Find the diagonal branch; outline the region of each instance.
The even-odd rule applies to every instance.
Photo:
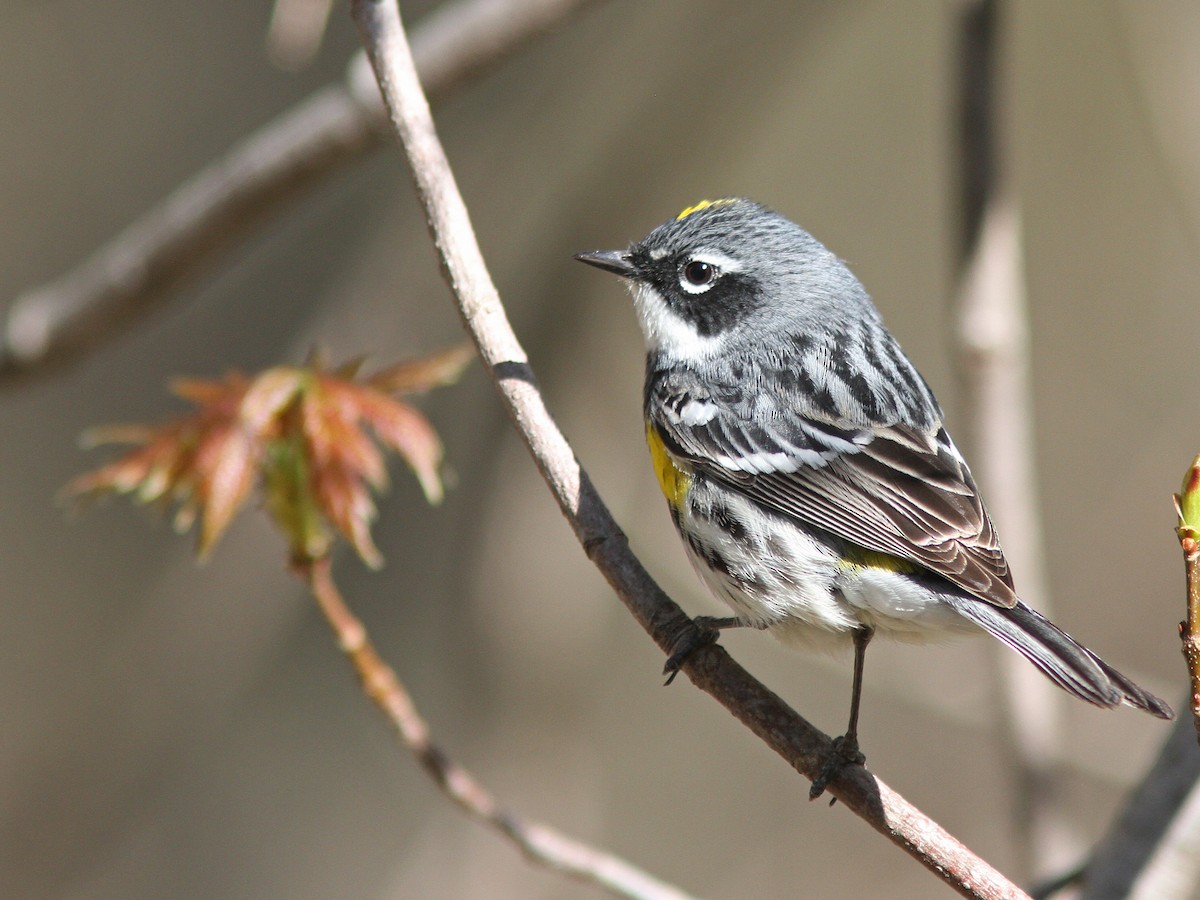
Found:
[[[524,352],[512,330],[473,233],[469,216],[439,142],[394,0],[351,0],[351,6],[381,88],[392,124],[405,151],[446,274],[466,326],[490,370],[508,412],[584,550],[660,648],[667,649],[692,622],[654,582],[629,549],[626,540],[548,413]],[[843,771],[830,786],[830,793],[966,897],[1015,898],[1027,896],[938,825],[865,770],[857,766]],[[692,682],[715,698],[799,772],[813,779],[832,748],[829,738],[789,708],[716,646],[694,653],[683,667]]]
[[[193,276],[305,192],[383,144],[385,121],[376,86],[361,53],[352,61],[345,83],[327,86],[255,133],[189,180],[73,270],[16,298],[0,323],[0,385],[68,363],[97,348],[160,305],[171,290]],[[414,55],[431,94],[442,96],[595,0],[456,0],[431,13],[414,35]]]
[[[329,557],[298,561],[293,565],[298,575],[306,582],[325,618],[357,672],[365,692],[388,719],[404,743],[444,794],[471,816],[491,826],[511,840],[531,861],[606,889],[619,896],[639,900],[691,900],[690,896],[642,871],[622,859],[587,846],[547,826],[521,818],[507,809],[468,771],[456,763],[433,741],[428,727],[393,670],[379,656],[362,623],[349,610],[332,577]]]

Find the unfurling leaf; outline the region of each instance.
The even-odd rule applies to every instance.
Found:
[[[475,355],[472,346],[464,343],[438,352],[421,359],[404,361],[375,373],[367,381],[372,387],[389,394],[399,393],[403,394],[423,392],[432,388],[454,383]]]
[[[343,536],[369,566],[380,566],[382,559],[369,534],[376,512],[370,491],[386,487],[386,468],[378,444],[401,455],[418,479],[429,502],[440,501],[442,447],[431,425],[418,410],[394,398],[393,393],[419,391],[454,380],[470,357],[465,348],[455,348],[426,358],[394,365],[366,379],[358,379],[359,360],[332,370],[315,356],[306,367],[274,367],[251,379],[235,371],[220,381],[179,379],[172,386],[175,393],[195,405],[195,411],[158,426],[125,426],[96,429],[88,434],[91,442],[136,444],[125,456],[66,485],[65,494],[76,497],[112,492],[130,494],[141,502],[178,503],[175,525],[185,530],[200,518],[198,545],[202,557],[212,549],[258,483],[262,484],[265,510],[287,538],[293,558],[311,560],[327,554],[335,532]]]

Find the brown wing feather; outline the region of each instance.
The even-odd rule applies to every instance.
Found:
[[[715,478],[735,486],[768,509],[817,526],[859,546],[915,562],[979,598],[1000,607],[1011,608],[1018,602],[1009,568],[969,470],[943,430],[930,434],[900,424],[874,430],[872,439],[853,452],[839,454],[821,466],[802,465],[794,472],[748,473],[730,470],[705,457],[688,454],[693,465]]]

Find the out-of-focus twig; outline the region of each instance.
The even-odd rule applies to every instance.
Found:
[[[274,64],[287,71],[297,71],[309,65],[318,53],[325,33],[333,0],[275,0],[268,29],[266,43],[268,56]]]
[[[1200,841],[1200,794],[1197,789],[1200,778],[1200,753],[1197,749],[1195,730],[1185,717],[1180,715],[1152,768],[1127,801],[1124,808],[1093,853],[1084,876],[1081,900],[1121,900],[1135,897],[1144,900],[1179,900],[1194,896],[1200,862],[1194,850]]]
[[[524,819],[503,808],[497,799],[469,772],[452,760],[432,739],[428,726],[394,671],[380,657],[361,622],[351,613],[332,577],[329,557],[295,561],[294,568],[310,589],[340,646],[356,669],[366,694],[386,716],[407,748],[411,750],[424,770],[450,799],[472,817],[488,825],[512,841],[531,861],[603,888],[616,895],[637,900],[690,900],[690,895],[638,869],[626,861],[575,840],[550,827]]]
[[[509,323],[474,236],[469,216],[439,141],[416,73],[395,0],[351,0],[351,7],[381,87],[393,126],[404,149],[444,267],[466,326],[493,375],[508,412],[582,546],[635,617],[664,651],[676,643],[680,630],[693,627],[687,616],[661,591],[628,548],[626,540],[550,416],[523,351]],[[845,805],[895,842],[964,896],[994,898],[1027,896],[938,825],[861,767],[851,767],[838,774],[830,790]],[[690,680],[721,703],[802,774],[812,779],[820,772],[832,742],[737,665],[722,648],[713,646],[694,653],[683,666]]]
[[[188,181],[73,270],[14,299],[0,323],[0,386],[77,359],[156,307],[172,289],[195,274],[263,222],[334,173],[381,145],[382,107],[368,66],[360,53],[351,64],[345,84],[327,86],[258,131]],[[442,5],[423,22],[414,36],[414,52],[429,92],[440,97],[595,0],[458,0]]]
[[[1049,613],[1043,567],[1034,458],[1027,317],[1024,291],[1019,210],[1010,182],[1004,177],[998,128],[997,80],[1000,28],[998,4],[993,0],[968,0],[960,11],[959,185],[960,221],[959,356],[964,385],[963,407],[969,411],[972,439],[971,454],[982,492],[1000,529],[1023,600]],[[1077,840],[1058,809],[1054,760],[1061,756],[1061,699],[1055,688],[1021,658],[1002,649],[999,655],[999,690],[1005,714],[1001,721],[1013,782],[1014,836],[1019,845],[1025,877],[1063,869],[1078,853]]]
[[[1189,900],[1196,895],[1196,886],[1200,876],[1200,856],[1196,851],[1200,836],[1200,784],[1193,782],[1190,790],[1179,807],[1167,830],[1154,848],[1154,852],[1125,897],[1129,900]]]
[[[1033,900],[1049,900],[1056,897],[1061,892],[1075,888],[1082,882],[1086,868],[1086,863],[1080,863],[1069,869],[1056,875],[1049,876],[1040,881],[1033,884],[1029,889],[1029,893]],[[1070,896],[1074,897],[1074,891]]]

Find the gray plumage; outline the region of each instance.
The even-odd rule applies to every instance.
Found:
[[[648,347],[644,408],[647,421],[675,464],[690,480],[692,496],[671,512],[704,579],[749,623],[791,633],[891,630],[908,639],[978,626],[1015,649],[1066,690],[1100,707],[1127,703],[1166,718],[1170,707],[1130,681],[1019,600],[1007,562],[967,465],[943,426],[942,411],[928,386],[886,328],[864,288],[844,264],[806,231],[778,214],[747,200],[721,200],[686,211],[626,250],[580,254],[579,259],[629,278]],[[799,529],[807,539],[779,550],[786,527]]]

